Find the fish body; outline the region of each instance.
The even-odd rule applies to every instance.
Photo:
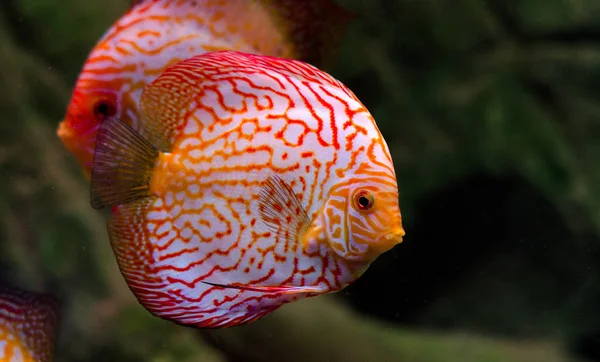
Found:
[[[103,36],[90,53],[77,80],[64,120],[59,125],[57,133],[67,150],[76,157],[86,176],[89,177],[95,144],[96,131],[104,118],[114,116],[135,127],[139,119],[139,102],[144,86],[153,80],[167,67],[177,62],[205,52],[230,49],[251,53],[299,59],[319,65],[327,60],[341,37],[342,31],[350,18],[349,14],[329,0],[146,0],[136,2]]]
[[[54,346],[59,307],[56,299],[48,295],[29,292],[7,287],[0,287],[0,361],[11,362],[49,362],[53,360]]]
[[[196,56],[170,67],[145,88],[140,104],[142,117],[136,129],[115,118],[108,118],[100,128],[91,179],[92,207],[112,206],[109,234],[121,271],[138,300],[155,315],[183,324],[216,328],[249,323],[294,300],[340,290],[356,280],[376,257],[402,241],[403,234],[395,172],[387,145],[369,112],[348,88],[328,74],[304,62],[231,51],[219,51]]]

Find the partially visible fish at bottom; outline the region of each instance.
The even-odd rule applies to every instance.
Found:
[[[59,301],[51,295],[28,291],[6,286],[0,286],[0,362],[51,362],[54,358],[54,351],[60,307]]]

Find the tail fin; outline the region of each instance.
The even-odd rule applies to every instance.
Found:
[[[114,206],[134,201],[149,196],[149,185],[156,160],[159,155],[158,150],[135,130],[117,118],[111,117],[103,121],[98,131],[91,178],[91,206],[96,209],[100,209],[106,206]]]

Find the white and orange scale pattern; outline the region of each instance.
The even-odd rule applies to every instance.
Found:
[[[46,295],[23,291],[5,287],[0,287],[0,361],[7,362],[49,362],[53,360],[54,343],[56,331],[58,305],[55,299]]]
[[[388,148],[369,112],[349,90],[331,76],[302,62],[230,52],[216,52],[194,57],[170,68],[146,88],[141,100],[142,118],[140,132],[161,150],[151,184],[151,197],[135,204],[114,207],[111,225],[111,239],[122,271],[129,285],[142,304],[157,316],[203,327],[218,327],[244,324],[261,317],[285,303],[304,297],[340,290],[356,279],[378,255],[402,241],[403,234],[395,173]],[[260,192],[267,179],[274,174],[290,185],[308,216],[307,237],[287,238],[267,225],[260,217]],[[315,292],[299,293],[263,292],[224,288],[208,285],[202,281],[221,284],[239,283],[248,286],[306,286]],[[371,213],[360,213],[351,207],[352,191],[365,188],[375,195],[375,206]],[[280,211],[284,225],[297,219],[295,215]]]
[[[88,176],[92,165],[96,133],[101,121],[95,114],[95,107],[101,102],[106,102],[111,113],[130,125],[136,125],[139,117],[138,105],[144,86],[153,80],[167,67],[192,56],[218,50],[236,50],[251,53],[293,58],[298,55],[299,50],[291,40],[286,38],[281,22],[273,15],[274,11],[289,11],[290,20],[294,18],[294,7],[302,13],[302,4],[296,1],[270,0],[146,0],[138,2],[103,35],[89,55],[76,83],[65,119],[59,125],[57,133],[66,147],[76,158]],[[341,9],[330,0],[302,0],[310,6],[333,12],[330,17],[333,21],[339,17],[335,12],[341,13]]]

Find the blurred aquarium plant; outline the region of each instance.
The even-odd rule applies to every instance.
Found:
[[[344,40],[344,49],[331,73],[350,87],[372,112],[388,142],[397,168],[407,235],[403,244],[379,259],[357,283],[342,293],[289,305],[251,326],[214,331],[186,328],[152,317],[135,301],[118,270],[106,233],[104,216],[90,208],[88,184],[55,135],[55,129],[64,112],[72,86],[91,47],[112,22],[130,5],[125,0],[65,0],[59,4],[42,0],[4,0],[0,5],[0,81],[3,91],[0,106],[4,120],[0,125],[0,271],[0,279],[33,290],[51,292],[64,303],[57,353],[57,361],[399,361],[414,362],[459,361],[551,361],[600,360],[600,282],[600,172],[598,167],[600,99],[595,90],[600,77],[600,2],[593,0],[413,0],[338,1],[360,15]]]

